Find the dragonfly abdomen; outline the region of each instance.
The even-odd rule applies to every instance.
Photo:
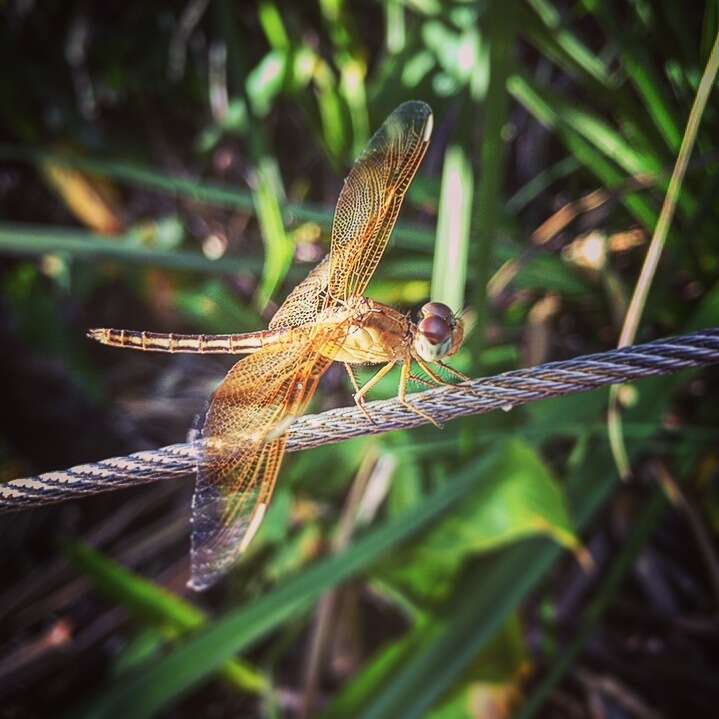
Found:
[[[88,336],[106,345],[147,351],[164,352],[238,354],[250,354],[269,343],[276,333],[266,331],[238,334],[222,334],[218,335],[165,333],[105,328],[88,330]]]

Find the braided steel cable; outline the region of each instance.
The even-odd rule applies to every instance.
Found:
[[[480,414],[499,409],[507,410],[540,399],[552,398],[645,377],[669,374],[685,368],[695,368],[719,362],[719,327],[677,337],[509,372],[452,386],[446,386],[410,395],[412,405],[441,422],[472,414]],[[201,457],[201,442],[172,445],[26,478],[12,480],[0,485],[0,512],[29,508],[164,479],[174,479],[194,472]],[[297,451],[353,438],[424,425],[428,421],[396,399],[370,402],[366,405],[374,424],[356,407],[347,407],[298,418],[288,429],[288,451]]]

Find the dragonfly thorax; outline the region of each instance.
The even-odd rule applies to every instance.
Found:
[[[447,305],[437,302],[428,302],[420,309],[420,319],[416,326],[413,341],[414,350],[421,359],[430,362],[440,360],[455,353],[461,345],[463,338],[463,326],[461,320],[455,316]]]

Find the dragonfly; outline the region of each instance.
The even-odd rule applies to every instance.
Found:
[[[434,116],[427,103],[409,100],[395,109],[375,133],[347,176],[338,198],[332,226],[329,254],[292,290],[271,320],[267,330],[238,334],[182,334],[101,328],[89,330],[88,336],[106,345],[148,351],[234,354],[245,355],[230,370],[212,396],[202,429],[192,513],[190,588],[201,590],[213,585],[243,554],[258,530],[269,505],[286,448],[288,428],[306,410],[322,376],[333,362],[343,362],[353,386],[355,402],[372,422],[364,397],[395,365],[401,365],[397,400],[439,427],[432,417],[413,405],[406,395],[410,380],[434,386],[449,384],[438,367],[461,382],[468,378],[442,361],[460,348],[464,333],[462,321],[446,304],[430,301],[422,306],[416,321],[406,314],[363,295],[386,248],[405,195],[429,145]],[[369,363],[383,366],[360,388],[353,367]],[[427,380],[412,373],[413,362],[426,374]]]

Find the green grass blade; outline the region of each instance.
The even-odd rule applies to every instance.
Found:
[[[646,110],[664,139],[669,149],[674,153],[678,151],[682,135],[681,130],[666,100],[660,81],[653,73],[651,61],[637,49],[633,48],[631,53],[623,52],[623,66],[628,76],[636,88],[643,102],[643,106]]]
[[[384,4],[385,18],[385,42],[388,53],[395,54],[401,53],[405,49],[407,41],[406,35],[405,12],[404,4],[399,0],[385,0]]]
[[[35,164],[50,162],[61,164],[181,198],[186,198],[211,205],[254,213],[255,207],[252,194],[220,184],[166,175],[138,164],[115,160],[101,160],[67,155],[59,152],[7,145],[0,145],[0,160],[8,160],[28,162]],[[288,222],[297,221],[315,222],[326,229],[330,229],[334,213],[333,209],[320,207],[309,203],[286,203],[283,208]],[[404,248],[430,250],[434,242],[434,233],[424,228],[404,224],[399,222],[393,233],[393,241]]]
[[[641,514],[628,540],[624,545],[619,555],[614,561],[606,578],[602,583],[582,619],[581,627],[577,635],[552,665],[551,669],[516,715],[515,719],[530,719],[536,715],[552,691],[574,664],[577,658],[592,636],[597,624],[610,605],[623,580],[634,565],[639,554],[662,518],[667,505],[664,495],[660,491],[656,491],[648,505]]]
[[[391,548],[413,536],[436,520],[465,496],[477,483],[477,474],[473,465],[451,482],[436,491],[420,504],[358,540],[345,551],[321,561],[257,601],[228,614],[162,658],[121,682],[109,687],[78,715],[99,718],[131,715],[136,719],[149,717],[184,692],[195,686],[238,652],[246,648],[290,618],[306,611],[310,604],[330,588],[362,571],[387,553]]]
[[[512,547],[493,557],[456,592],[457,603],[451,611],[441,613],[447,620],[438,624],[438,628],[421,650],[414,652],[375,694],[373,702],[365,707],[361,717],[375,719],[386,717],[420,717],[462,677],[476,657],[546,573],[560,553],[559,547],[546,541],[533,539]],[[586,525],[609,496],[616,482],[616,476],[609,470],[611,459],[607,446],[599,446],[589,453],[570,479],[567,489],[574,501],[572,514],[579,529]]]
[[[261,0],[258,9],[258,18],[267,39],[272,48],[276,50],[286,51],[290,49],[290,41],[285,28],[281,13],[275,2],[271,0]]]
[[[280,202],[284,197],[284,190],[276,160],[266,154],[258,161],[254,174],[253,196],[265,249],[265,259],[260,287],[258,293],[258,306],[263,309],[279,285],[284,279],[291,264],[294,254],[294,243],[285,230]]]
[[[620,171],[615,164],[576,131],[564,123],[554,104],[546,97],[527,79],[519,75],[514,75],[508,82],[509,91],[520,103],[544,125],[557,131],[560,137],[574,156],[608,188],[616,187],[626,181],[626,174]],[[621,201],[634,217],[647,228],[653,227],[658,214],[646,199],[636,193],[622,194]]]
[[[486,313],[486,287],[489,277],[501,204],[501,194],[504,175],[505,142],[502,137],[502,130],[507,119],[509,106],[507,83],[513,63],[513,56],[516,33],[514,23],[518,0],[507,0],[507,3],[490,3],[487,20],[487,36],[489,43],[490,81],[484,104],[485,111],[481,153],[481,167],[475,218],[476,236],[474,240],[476,251],[474,308],[477,314],[477,326],[473,336],[475,363],[479,356],[485,339]]]
[[[196,252],[175,250],[171,251],[154,249],[137,244],[136,237],[131,234],[109,237],[81,230],[6,223],[0,223],[0,253],[25,256],[35,256],[54,253],[85,260],[100,258],[127,263],[206,273],[231,275],[257,273],[262,265],[259,258],[240,258],[227,257],[211,260]]]
[[[520,6],[521,19],[520,26],[522,34],[542,53],[573,75],[597,84],[603,88],[612,88],[614,83],[605,64],[597,54],[591,50],[575,35],[562,24],[559,11],[547,0],[530,0]]]
[[[574,156],[569,155],[561,160],[540,172],[510,197],[506,204],[506,210],[508,214],[513,215],[522,211],[526,206],[558,180],[566,178],[578,169],[579,163]]]
[[[159,627],[166,637],[173,638],[197,629],[206,624],[207,618],[203,612],[188,602],[152,582],[142,578],[88,546],[80,543],[67,543],[64,548],[65,553],[75,566],[92,580],[100,592],[129,610],[134,616],[151,625]],[[237,688],[253,693],[263,693],[269,689],[269,683],[263,675],[245,662],[230,658],[220,670],[223,676]]]
[[[463,310],[467,263],[468,259],[471,213],[473,198],[473,175],[471,165],[463,148],[457,145],[449,148],[445,156],[441,188],[431,290],[431,299],[447,304],[455,313]]]
[[[358,716],[362,719],[389,719],[400,716],[406,719],[424,717],[428,709],[447,692],[467,669],[474,658],[503,625],[529,591],[534,588],[559,554],[558,548],[540,540],[530,540],[497,555],[488,570],[476,572],[462,588],[458,601],[447,614],[447,622],[438,621],[430,641],[411,656]]]

